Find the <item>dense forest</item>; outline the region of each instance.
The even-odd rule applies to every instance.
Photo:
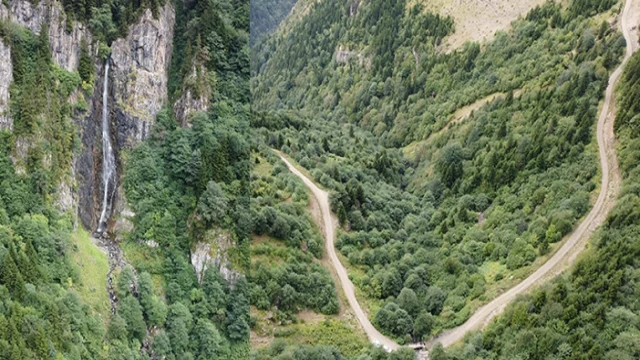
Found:
[[[70,214],[61,214],[52,206],[51,197],[53,189],[52,172],[44,168],[42,154],[35,150],[30,154],[26,171],[16,171],[10,156],[14,142],[13,135],[5,131],[0,132],[0,352],[4,359],[14,360],[56,358],[74,359],[103,358],[105,329],[102,319],[83,301],[78,290],[81,285],[80,269],[70,260],[74,247],[70,234],[73,229],[73,221]]]
[[[405,11],[406,4],[380,1],[356,2],[325,1],[315,4],[304,18],[258,44],[252,58],[253,131],[266,145],[286,153],[307,169],[318,183],[331,191],[332,209],[344,226],[336,245],[347,260],[353,281],[365,297],[375,326],[401,343],[421,340],[464,322],[478,306],[521,279],[547,256],[591,206],[589,199],[596,186],[598,173],[594,131],[598,105],[611,70],[616,66],[626,43],[604,18],[614,2],[576,0],[566,7],[550,2],[531,11],[507,32],[499,32],[485,47],[471,42],[450,53],[439,52],[441,40],[456,28],[451,19],[431,14],[416,6]],[[380,28],[372,25],[378,19],[382,24],[387,13],[396,21]]]
[[[297,1],[295,0],[255,0],[250,3],[251,9],[250,22],[251,26],[250,33],[250,42],[252,46],[261,38],[275,30],[291,11]]]
[[[158,283],[160,292],[166,300],[164,316],[151,320],[143,299],[139,297],[148,326],[162,329],[152,334],[154,355],[168,359],[242,359],[248,357],[249,319],[249,286],[243,274],[249,269],[249,235],[252,229],[249,214],[249,144],[245,135],[249,128],[248,47],[248,3],[243,1],[177,2],[173,57],[169,77],[170,102],[188,89],[197,92],[205,85],[212,104],[207,112],[198,113],[190,118],[188,127],[180,127],[168,108],[158,115],[149,139],[128,154],[124,180],[125,193],[135,215],[134,228],[122,248],[137,270],[146,272]],[[215,247],[228,246],[222,250],[229,263],[223,264],[232,275],[223,276],[216,268],[209,267],[201,278],[197,278],[190,261],[190,256],[198,244],[210,244]],[[194,62],[206,73],[198,74],[195,85],[190,77]],[[118,310],[127,313],[127,303],[123,301]],[[146,241],[154,241],[158,247],[148,248]]]
[[[637,238],[640,217],[638,213],[640,198],[638,183],[640,140],[631,118],[639,116],[640,111],[632,106],[625,107],[640,89],[638,78],[640,71],[640,57],[637,52],[627,64],[618,89],[618,107],[623,110],[616,116],[616,137],[619,142],[618,151],[619,161],[623,176],[623,185],[616,205],[604,225],[592,240],[593,247],[576,265],[570,273],[554,280],[543,288],[516,300],[496,322],[492,324],[483,332],[470,335],[463,345],[445,352],[438,348],[430,357],[435,360],[480,358],[487,359],[509,359],[513,358],[534,359],[637,359],[640,355],[640,329],[638,307],[638,297],[640,266],[638,259],[640,248]]]
[[[0,37],[12,50],[11,62],[14,80],[10,88],[9,112],[14,122],[14,131],[0,130],[0,326],[0,354],[7,359],[33,359],[56,358],[74,359],[103,357],[106,331],[104,321],[82,297],[84,287],[81,271],[71,258],[77,249],[71,235],[74,225],[73,214],[61,214],[54,204],[56,187],[68,171],[77,140],[71,115],[76,106],[67,102],[69,95],[80,86],[82,81],[79,73],[71,73],[53,64],[47,36],[38,36],[16,24],[2,21],[0,25]],[[22,155],[15,149],[25,138],[34,144]],[[41,29],[40,34],[48,33]]]
[[[210,1],[176,2],[176,6],[181,10],[176,12],[176,24],[174,32],[174,48],[169,76],[169,93],[170,101],[174,102],[184,91],[189,90],[195,95],[208,94],[211,102],[222,102],[233,108],[238,104],[248,105],[250,101],[249,82],[249,1],[243,0],[208,0]],[[197,72],[195,77],[189,76],[194,68]]]
[[[216,241],[220,231],[228,232],[235,246],[229,249],[228,254],[236,272],[244,272],[243,264],[248,261],[248,240],[250,221],[247,217],[248,201],[248,145],[242,136],[248,123],[242,120],[248,110],[243,106],[234,108],[225,107],[195,116],[190,129],[180,129],[166,111],[159,115],[152,137],[131,152],[125,177],[126,194],[136,214],[134,230],[129,235],[130,241],[124,245],[125,252],[138,270],[147,272],[158,279],[167,302],[163,317],[146,324],[166,328],[153,336],[155,353],[177,359],[194,358],[243,358],[247,352],[249,298],[247,281],[243,276],[233,280],[231,284],[224,280],[215,268],[209,268],[199,283],[189,260],[189,253],[197,242]],[[159,244],[153,249],[143,244],[149,239]],[[126,298],[118,308],[126,313]],[[141,288],[141,276],[136,287]],[[145,306],[141,296],[140,303]]]
[[[93,59],[83,40],[77,71],[69,72],[53,64],[46,23],[37,35],[14,23],[0,21],[0,39],[11,49],[12,75],[9,109],[14,129],[0,131],[0,357],[8,359],[242,359],[248,358],[249,316],[249,285],[243,273],[249,269],[249,237],[251,230],[249,191],[249,144],[245,136],[249,131],[249,3],[245,1],[214,1],[176,2],[176,32],[169,84],[172,104],[189,85],[189,62],[199,61],[205,71],[212,105],[207,113],[193,115],[187,128],[179,127],[169,106],[159,114],[148,140],[124,154],[123,186],[131,208],[136,212],[133,229],[122,244],[128,265],[114,277],[114,289],[117,300],[113,315],[109,311],[106,283],[107,259],[82,229],[77,229],[76,214],[59,212],[57,202],[60,181],[69,175],[73,157],[82,146],[72,117],[87,110],[96,77],[96,64],[102,64],[112,41],[127,34],[127,30],[148,7],[155,16],[165,1],[88,1],[62,1],[70,30],[75,20],[87,24],[99,46],[98,59]],[[195,244],[216,241],[222,236],[230,243],[226,276],[212,266],[198,279],[189,258]],[[144,245],[152,239],[156,247]]]

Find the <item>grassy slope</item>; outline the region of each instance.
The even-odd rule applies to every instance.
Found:
[[[319,314],[309,310],[299,312],[295,323],[287,324],[275,323],[270,319],[272,315],[270,311],[261,311],[252,306],[251,315],[257,323],[253,328],[251,336],[251,348],[259,349],[269,345],[276,338],[284,339],[288,344],[307,345],[333,345],[344,355],[349,357],[358,355],[361,350],[367,347],[368,343],[366,336],[359,326],[356,319],[348,312],[342,311],[336,315],[327,315]],[[277,254],[286,256],[287,248],[282,242],[265,235],[259,236],[253,235],[251,242],[252,253],[257,246],[272,249],[273,256],[261,255],[251,257],[252,262],[259,261],[263,263],[277,265],[287,260]],[[272,173],[273,167],[263,156],[253,154],[260,159],[260,163],[255,165],[252,172],[258,176],[266,176]],[[341,291],[337,291],[343,305],[346,301]],[[292,160],[296,166],[310,176],[306,170]],[[333,275],[333,269],[323,261],[324,265]]]
[[[96,313],[98,313],[105,322],[108,318],[110,313],[110,308],[108,295],[106,287],[107,275],[109,271],[109,266],[107,256],[98,247],[94,245],[89,235],[85,230],[79,229],[72,234],[72,238],[75,245],[72,257],[74,263],[78,266],[81,283],[74,286],[84,301],[88,303]]]

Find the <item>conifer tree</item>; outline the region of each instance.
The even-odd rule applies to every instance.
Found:
[[[9,290],[15,299],[21,300],[25,296],[24,280],[20,272],[17,267],[11,251],[4,257],[0,270],[0,284],[4,284]]]

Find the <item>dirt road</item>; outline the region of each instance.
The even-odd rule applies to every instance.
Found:
[[[637,17],[636,4],[631,4],[639,0],[627,0],[620,19],[621,29],[627,42],[627,47],[623,62],[610,76],[609,83],[597,125],[597,138],[602,176],[601,190],[593,208],[579,226],[571,233],[562,246],[549,260],[528,277],[520,283],[477,310],[464,324],[450,330],[431,340],[430,345],[439,342],[445,347],[451,346],[461,340],[468,331],[475,330],[482,328],[503,311],[506,306],[517,296],[555,276],[567,269],[586,246],[593,231],[603,223],[615,203],[620,185],[620,177],[615,149],[615,138],[613,128],[615,117],[614,90],[617,82],[628,59],[638,48],[637,39],[632,32],[632,27],[636,25]]]
[[[597,125],[597,138],[602,174],[601,190],[593,208],[576,229],[570,234],[561,247],[549,260],[523,281],[480,308],[463,324],[447,331],[428,342],[427,347],[439,342],[446,348],[463,339],[464,335],[469,331],[481,329],[502,312],[508,304],[521,294],[559,274],[568,268],[585,248],[591,235],[604,221],[615,203],[620,185],[620,177],[615,149],[615,138],[613,128],[615,117],[614,88],[628,59],[638,49],[638,35],[632,31],[640,19],[640,0],[627,0],[619,22],[627,44],[626,52],[622,63],[611,75]],[[320,203],[321,217],[324,223],[320,225],[325,235],[327,251],[339,277],[344,292],[360,323],[372,343],[381,345],[390,351],[400,347],[397,343],[381,334],[371,323],[357,301],[352,283],[348,277],[347,271],[338,259],[334,245],[335,237],[335,220],[331,214],[327,192],[322,190],[296,168],[285,158],[279,154],[290,170],[303,181]]]
[[[348,302],[363,329],[372,343],[382,346],[389,351],[395,350],[400,347],[397,343],[382,334],[372,325],[367,316],[356,299],[354,286],[348,276],[347,271],[340,261],[336,253],[334,244],[335,240],[335,232],[337,220],[333,217],[330,210],[328,193],[320,188],[313,182],[291,164],[282,154],[278,154],[285,163],[291,172],[303,180],[305,184],[312,192],[318,201],[321,214],[318,216],[313,215],[315,219],[322,219],[322,223],[318,224],[324,235],[327,252],[331,262],[336,271]]]

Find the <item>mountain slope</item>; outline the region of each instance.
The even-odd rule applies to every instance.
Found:
[[[579,255],[585,248],[594,231],[604,224],[614,206],[620,190],[620,177],[615,149],[614,121],[616,117],[615,108],[614,90],[626,63],[638,47],[637,41],[633,42],[631,37],[632,23],[640,21],[632,12],[633,1],[629,0],[625,4],[620,16],[620,27],[628,44],[622,64],[611,74],[597,126],[597,136],[602,176],[601,190],[594,206],[578,227],[571,234],[563,245],[547,262],[519,284],[481,308],[466,322],[461,326],[433,339],[447,347],[461,340],[469,331],[483,327],[502,312],[502,310],[520,294],[540,285],[568,269]]]
[[[315,181],[331,190],[332,209],[345,227],[335,244],[347,260],[353,283],[359,288],[376,327],[401,342],[419,340],[463,323],[477,308],[530,274],[561,245],[557,243],[591,207],[590,197],[597,181],[597,158],[593,124],[610,70],[616,66],[625,41],[603,20],[611,18],[617,9],[609,10],[611,4],[575,2],[566,8],[550,3],[537,8],[483,48],[474,43],[450,54],[437,54],[432,51],[449,32],[449,19],[426,14],[419,9],[405,13],[392,29],[393,41],[366,26],[385,5],[367,1],[354,13],[348,5],[327,1],[314,6],[306,17],[289,30],[261,44],[252,67],[254,108],[265,112],[255,114],[254,125],[264,142],[285,152],[310,171]],[[504,93],[445,131],[440,132],[459,108],[500,92]],[[412,145],[411,157],[403,157],[400,146]],[[430,31],[414,36],[421,27]]]
[[[261,37],[267,35],[276,29],[287,16],[296,3],[296,0],[259,0],[251,2],[251,15],[250,19],[251,27],[251,46]]]
[[[1,310],[0,353],[11,359],[67,358],[72,359],[222,358],[241,359],[248,357],[248,291],[243,271],[248,265],[248,146],[243,134],[248,133],[248,9],[248,1],[167,2],[163,1],[11,1],[0,4],[1,69],[0,74],[0,182],[0,233]],[[105,176],[102,166],[108,152],[113,156],[113,176]],[[100,226],[101,208],[106,215],[105,227]],[[93,235],[97,239],[89,239],[80,225]]]
[[[445,353],[438,348],[431,359],[484,358],[505,358],[513,356],[530,357],[572,358],[631,359],[639,355],[633,344],[638,340],[636,297],[638,265],[636,260],[638,252],[637,232],[638,224],[633,209],[637,201],[636,184],[638,138],[633,126],[625,120],[624,112],[619,111],[616,117],[616,133],[618,153],[622,175],[622,187],[616,204],[601,230],[596,233],[592,241],[593,246],[568,274],[557,278],[532,294],[519,298],[482,334],[474,334],[467,339],[464,344]],[[636,76],[640,57],[637,52],[627,64],[621,78],[616,101],[619,110],[629,100],[637,89]],[[637,114],[637,109],[631,109],[629,113]]]

